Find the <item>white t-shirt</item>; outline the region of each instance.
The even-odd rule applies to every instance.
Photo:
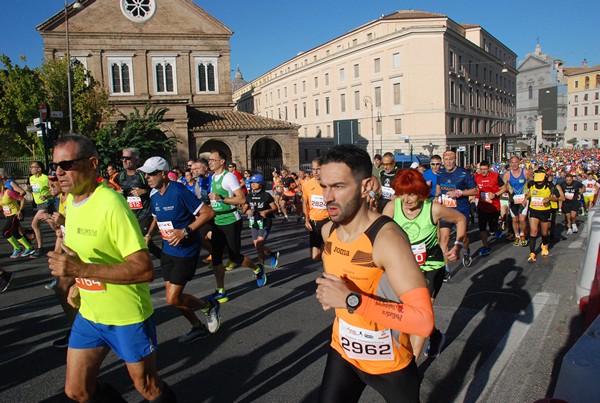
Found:
[[[597,181],[593,179],[591,180],[586,179],[586,180],[581,181],[584,186],[585,190],[583,194],[583,196],[590,197],[588,196],[593,196],[594,194],[595,189],[598,185]]]
[[[220,180],[221,176],[225,175],[223,179],[222,184],[223,189],[228,191],[229,195],[228,197],[233,197],[234,191],[240,189],[241,186],[236,176],[232,173],[227,171],[219,175],[214,174],[212,180],[214,184],[214,182]]]

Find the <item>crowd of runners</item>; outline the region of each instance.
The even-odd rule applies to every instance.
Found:
[[[0,200],[6,220],[2,235],[14,247],[10,258],[40,258],[45,244],[40,226],[47,223],[56,235],[55,246],[46,254],[53,279],[45,288],[53,289],[72,326],[63,338],[54,342],[55,347],[68,347],[65,393],[77,401],[120,401],[119,391],[95,380],[108,349],[114,350],[125,362],[136,389],[149,401],[176,401],[174,393],[160,378],[156,366],[156,333],[148,283],[154,276],[151,254],[160,261],[167,303],[179,311],[191,326],[177,341],[188,344],[218,331],[221,323],[221,305],[230,301],[225,282],[227,271],[240,266],[252,271],[258,288],[268,284],[267,269],[277,269],[281,255],[268,246],[268,238],[278,222],[294,221],[309,233],[310,258],[323,261],[324,275],[317,280],[316,295],[324,310],[336,309],[331,345],[321,387],[320,401],[357,401],[366,385],[371,385],[388,400],[418,401],[419,380],[416,363],[421,355],[433,358],[442,353],[446,335],[435,327],[432,305],[444,282],[451,280],[453,261],[469,268],[474,257],[492,254],[493,239],[511,241],[515,247],[529,247],[528,263],[534,264],[539,256],[549,256],[552,244],[578,231],[577,218],[593,206],[600,187],[596,175],[600,166],[600,153],[596,150],[559,150],[526,158],[514,156],[503,162],[482,161],[474,167],[459,167],[453,150],[431,157],[430,165],[399,169],[392,153],[371,157],[356,146],[336,146],[311,162],[311,169],[291,172],[284,168],[272,172],[273,181],[266,182],[264,173],[240,172],[221,150],[212,150],[208,158],[188,160],[185,168],[170,165],[163,157],[155,156],[142,161],[136,148],[122,149],[121,163],[105,166],[106,178],[99,175],[98,156],[94,144],[83,136],[68,135],[57,142],[48,172],[40,161],[31,164],[31,178],[21,187],[0,168]],[[214,275],[215,292],[203,300],[184,291],[199,266],[201,255]],[[22,227],[26,191],[31,193],[35,207],[31,230]],[[255,250],[252,257],[241,253],[242,228],[247,225]],[[0,270],[0,293],[8,288],[15,273]],[[479,237],[483,246],[475,251],[470,246]],[[468,239],[468,225],[478,226]],[[160,247],[154,241],[160,233]]]

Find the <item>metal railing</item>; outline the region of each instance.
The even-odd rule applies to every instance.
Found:
[[[29,168],[31,163],[35,161],[44,161],[44,155],[38,156],[14,157],[6,160],[0,161],[0,168],[4,168],[7,172],[8,176],[14,178],[26,178],[30,176],[30,172]]]

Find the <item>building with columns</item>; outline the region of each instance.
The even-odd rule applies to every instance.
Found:
[[[573,145],[583,147],[599,147],[600,135],[600,65],[588,66],[587,60],[584,60],[581,67],[567,67],[564,69],[567,80],[568,88],[568,122],[565,137],[567,141],[575,139]]]
[[[44,55],[49,59],[65,57],[66,51],[66,29],[68,25],[71,58],[79,61],[107,90],[110,103],[120,112],[127,115],[136,107],[141,110],[148,103],[170,109],[165,116],[164,132],[175,136],[179,140],[173,162],[182,162],[215,148],[221,150],[240,166],[259,171],[284,166],[294,168],[298,166],[298,126],[294,123],[233,111],[229,40],[234,32],[190,0],[80,0],[82,7],[76,9],[70,4],[66,12],[60,11],[37,27],[44,40]]]
[[[538,43],[534,51],[526,55],[524,60],[518,65],[517,90],[517,133],[520,137],[513,151],[517,153],[531,152],[542,147],[555,147],[564,145],[565,131],[567,124],[567,88],[563,68],[563,62],[542,52],[541,47]]]
[[[393,151],[420,153],[450,149],[457,151],[460,163],[475,163],[486,157],[497,160],[516,139],[514,127],[516,107],[516,54],[479,25],[457,23],[447,16],[424,11],[402,10],[370,22],[284,62],[234,92],[238,110],[274,119],[280,119],[299,125],[300,159],[304,164],[331,144],[352,142],[363,147],[372,154]]]

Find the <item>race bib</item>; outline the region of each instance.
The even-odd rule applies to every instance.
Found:
[[[355,359],[377,361],[394,360],[393,341],[390,329],[386,329],[378,331],[372,331],[353,326],[338,318],[340,343],[344,351],[349,358]]]
[[[392,195],[395,193],[393,188],[386,186],[382,186],[382,196],[383,198],[388,200],[391,199]]]
[[[545,205],[543,200],[545,199],[541,197],[532,197],[531,200],[531,206],[534,207],[544,207]]]
[[[143,207],[142,202],[140,197],[136,197],[130,196],[131,197],[127,197],[127,201],[131,209],[134,210],[142,209]]]
[[[416,261],[418,265],[422,265],[426,262],[427,258],[427,250],[425,244],[426,243],[422,243],[415,245],[411,245],[412,251]]]
[[[3,212],[5,216],[6,216],[10,215],[11,211],[10,207],[8,206],[3,206]]]
[[[574,198],[574,193],[572,192],[565,192],[564,194],[566,199],[571,200]]]
[[[38,184],[31,184],[32,192],[35,193],[40,193],[40,185]]]
[[[525,199],[525,195],[524,194],[520,194],[518,195],[514,195],[513,198],[513,202],[516,204],[521,204],[524,200]]]
[[[75,278],[76,284],[79,288],[79,289],[91,292],[106,292],[105,286],[102,282],[85,278]]]
[[[326,208],[326,204],[324,200],[323,196],[315,195],[311,195],[311,208],[316,209],[325,210]]]
[[[166,221],[168,222],[157,222],[158,227],[161,235],[164,240],[168,240],[169,236],[170,236],[174,229],[174,227],[171,221]]]
[[[485,192],[481,192],[480,195],[480,200],[485,202],[492,203],[492,201],[491,196],[490,198],[491,193]]]
[[[457,207],[457,203],[456,199],[450,197],[444,194],[441,197],[441,201],[444,206],[452,208]]]

